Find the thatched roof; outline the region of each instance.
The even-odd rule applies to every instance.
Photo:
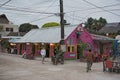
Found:
[[[109,33],[117,33],[120,29],[120,22],[115,22],[117,23],[109,23],[104,26],[100,31],[99,29],[99,33],[106,33],[104,34]]]

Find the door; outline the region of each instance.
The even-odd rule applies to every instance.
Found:
[[[77,59],[79,59],[83,56],[82,51],[83,53],[82,47],[79,45],[77,45]]]
[[[49,56],[50,45],[48,44],[46,44],[46,57],[50,57]]]

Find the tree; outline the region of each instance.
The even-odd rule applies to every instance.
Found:
[[[2,39],[1,42],[1,46],[6,49],[9,45],[9,43],[7,39]]]
[[[105,27],[103,26],[107,23],[106,19],[105,19],[101,17],[97,20],[98,19],[94,19],[90,17],[90,18],[87,19],[87,22],[85,22],[85,27],[90,30],[97,31],[101,29],[103,27]]]
[[[99,30],[103,27],[104,27],[107,22],[106,19],[105,19],[101,17],[100,17],[98,21],[97,22],[96,30],[98,31]]]
[[[93,23],[94,23],[94,19],[90,17],[90,18],[87,19],[87,22],[85,22],[85,27],[88,29],[92,29]]]
[[[42,28],[54,27],[58,26],[59,28],[60,24],[56,22],[47,22],[49,23],[44,23],[46,24],[42,25]]]
[[[21,24],[19,28],[19,32],[28,32],[32,29],[36,29],[40,28],[36,25],[33,25],[29,23],[23,23],[25,24]]]

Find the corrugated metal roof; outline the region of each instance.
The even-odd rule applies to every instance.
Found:
[[[18,43],[24,43],[29,42],[34,43],[38,43],[42,42],[47,43],[58,43],[61,39],[61,28],[59,27],[54,27],[50,28],[45,28],[37,29],[33,29],[20,39],[21,40],[15,41]],[[64,31],[64,38],[66,39],[76,27],[75,25],[71,26],[70,24],[69,26],[65,26]]]
[[[99,35],[91,34],[92,39],[95,41],[99,41],[103,43],[110,42],[112,42],[116,40],[116,39],[111,38]]]
[[[114,28],[118,26],[120,22],[116,22],[112,23],[109,23],[104,26],[106,27],[114,27]]]
[[[99,35],[91,34],[92,39],[97,40],[104,40],[102,41],[107,40],[115,40],[115,39],[103,36]]]
[[[14,43],[20,39],[21,38],[15,38],[8,40],[9,42]]]
[[[21,38],[23,36],[1,36],[1,38],[9,38],[7,39],[14,38]]]
[[[99,30],[99,33],[115,33],[119,31],[120,29],[120,23],[118,22],[114,23],[110,23],[106,24],[103,28]]]

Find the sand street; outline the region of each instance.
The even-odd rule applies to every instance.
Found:
[[[63,65],[59,64],[57,65],[53,65],[50,58],[46,60],[45,64],[42,64],[41,62],[41,58],[37,58],[34,60],[29,60],[21,58],[21,56],[20,55],[8,54],[4,53],[0,53],[0,80],[119,80],[120,78],[120,74],[104,72],[102,70],[102,62],[98,63],[94,63],[92,67],[92,71],[91,71],[87,73],[86,70],[86,63],[81,62],[74,60],[65,60],[65,64]]]

